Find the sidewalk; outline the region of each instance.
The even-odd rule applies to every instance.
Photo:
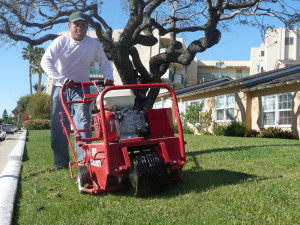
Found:
[[[3,167],[7,161],[6,167],[2,171],[0,177],[0,225],[5,225],[12,224],[12,221],[14,204],[17,192],[18,182],[19,176],[21,169],[24,150],[25,146],[27,131],[23,131],[18,139],[18,133],[11,137],[16,139],[18,143],[8,142],[11,140],[6,140],[5,143],[1,143],[1,150],[3,151],[1,156],[9,153],[7,159],[1,158],[1,166]],[[10,152],[10,148],[14,149]]]
[[[1,174],[8,162],[8,159],[10,154],[13,150],[16,145],[18,144],[19,140],[19,139],[22,135],[22,131],[18,131],[17,133],[13,134],[7,134],[6,136],[6,140],[1,142],[0,143],[0,174]]]

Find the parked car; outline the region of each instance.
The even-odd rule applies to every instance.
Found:
[[[6,138],[6,131],[4,130],[3,125],[0,125],[0,141],[4,141]]]
[[[4,124],[3,127],[7,134],[14,134],[13,126],[10,124]]]
[[[18,131],[19,129],[18,125],[16,123],[12,122],[8,122],[7,124],[12,126],[12,129],[14,133]]]

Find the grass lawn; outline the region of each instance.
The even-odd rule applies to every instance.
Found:
[[[53,158],[50,143],[50,131],[29,131],[19,189],[14,223],[21,224],[177,224],[295,224],[300,222],[300,144],[299,140],[240,138],[230,137],[185,135],[186,144],[187,163],[184,168],[185,179],[181,182],[171,185],[161,193],[144,198],[135,198],[130,195],[128,189],[96,196],[78,193],[75,181],[70,178],[69,170],[53,171]]]

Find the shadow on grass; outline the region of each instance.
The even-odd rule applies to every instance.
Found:
[[[170,198],[193,192],[199,193],[207,191],[207,190],[224,186],[233,185],[239,184],[239,183],[255,181],[269,179],[267,178],[258,178],[257,176],[245,173],[227,170],[222,169],[216,170],[199,170],[192,169],[183,171],[184,176],[184,180],[178,182],[174,182],[165,184],[161,184],[158,191],[154,190],[148,193],[144,196],[139,196],[139,198]],[[22,182],[27,180],[34,176],[48,172],[55,172],[55,170],[49,169],[39,171],[35,173],[32,173],[28,176],[22,178],[19,184],[18,196],[17,199],[19,200],[22,196]],[[115,191],[108,192],[116,196],[131,197],[132,195],[129,188],[119,190]],[[18,217],[18,202],[16,205],[16,211],[13,217]],[[74,183],[74,188],[77,188],[75,182]],[[103,193],[99,196],[104,195],[109,193]]]
[[[25,162],[29,160],[27,148],[26,143],[25,144],[24,149],[22,162]]]
[[[154,191],[143,196],[139,196],[139,198],[154,198],[152,197],[161,198],[169,198],[193,192],[201,193],[213,188],[224,186],[233,185],[248,181],[255,180],[257,181],[257,176],[249,174],[238,172],[221,169],[219,170],[188,170],[183,172],[184,176],[184,180],[177,182],[169,183],[165,184],[161,184],[159,191]],[[111,192],[115,195],[120,196],[129,196],[131,195],[128,189]],[[263,178],[258,180],[264,180]]]
[[[224,152],[228,152],[244,150],[248,150],[254,148],[274,147],[278,147],[282,146],[286,147],[289,146],[293,147],[300,146],[300,144],[295,144],[289,145],[283,144],[285,145],[271,145],[253,146],[242,146],[238,147],[226,148],[210,149],[197,151],[191,152],[186,152],[187,157],[188,156],[199,155],[213,153]]]
[[[184,180],[180,182],[173,184],[168,185],[168,188],[162,193],[162,197],[166,197],[166,196],[170,197],[177,196],[181,194],[186,194],[191,192],[195,192],[200,193],[208,190],[214,188],[225,186],[238,184],[244,182],[248,180],[256,179],[257,176],[240,172],[233,171],[221,169],[217,170],[190,170],[184,171]]]

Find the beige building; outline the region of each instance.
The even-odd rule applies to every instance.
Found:
[[[222,62],[227,66],[217,71],[215,64],[219,63],[215,61],[198,61],[197,74],[197,84],[180,89],[176,91],[179,102],[180,112],[184,112],[189,105],[195,103],[204,103],[203,111],[211,115],[213,123],[222,124],[227,124],[233,121],[239,121],[245,123],[248,129],[253,129],[258,130],[270,127],[277,127],[294,132],[299,138],[300,134],[300,67],[300,55],[299,28],[293,31],[289,31],[280,27],[279,29],[269,29],[266,36],[265,41],[259,48],[251,48],[251,54],[250,61],[237,61],[233,62],[227,61]],[[167,94],[161,93],[154,107],[171,107]],[[215,80],[207,79],[214,75]],[[209,130],[212,131],[212,125]]]
[[[185,112],[186,107],[195,102],[199,103],[203,102],[204,106],[203,111],[207,112],[211,117],[213,122],[219,124],[228,124],[234,121],[244,122],[248,129],[253,129],[258,130],[270,127],[277,127],[294,132],[299,138],[300,134],[300,65],[258,74],[234,80],[226,77],[216,80],[210,81],[181,89],[175,91],[178,99],[180,112]],[[159,99],[155,106],[156,108],[163,107],[172,107],[170,96],[165,93],[159,95]],[[212,125],[209,131],[212,132]]]
[[[261,44],[260,47],[255,47],[251,48],[250,65],[251,65],[250,70],[251,75],[259,73],[264,72],[295,65],[300,64],[300,29],[288,30],[284,28],[271,28],[267,30],[264,43]]]

